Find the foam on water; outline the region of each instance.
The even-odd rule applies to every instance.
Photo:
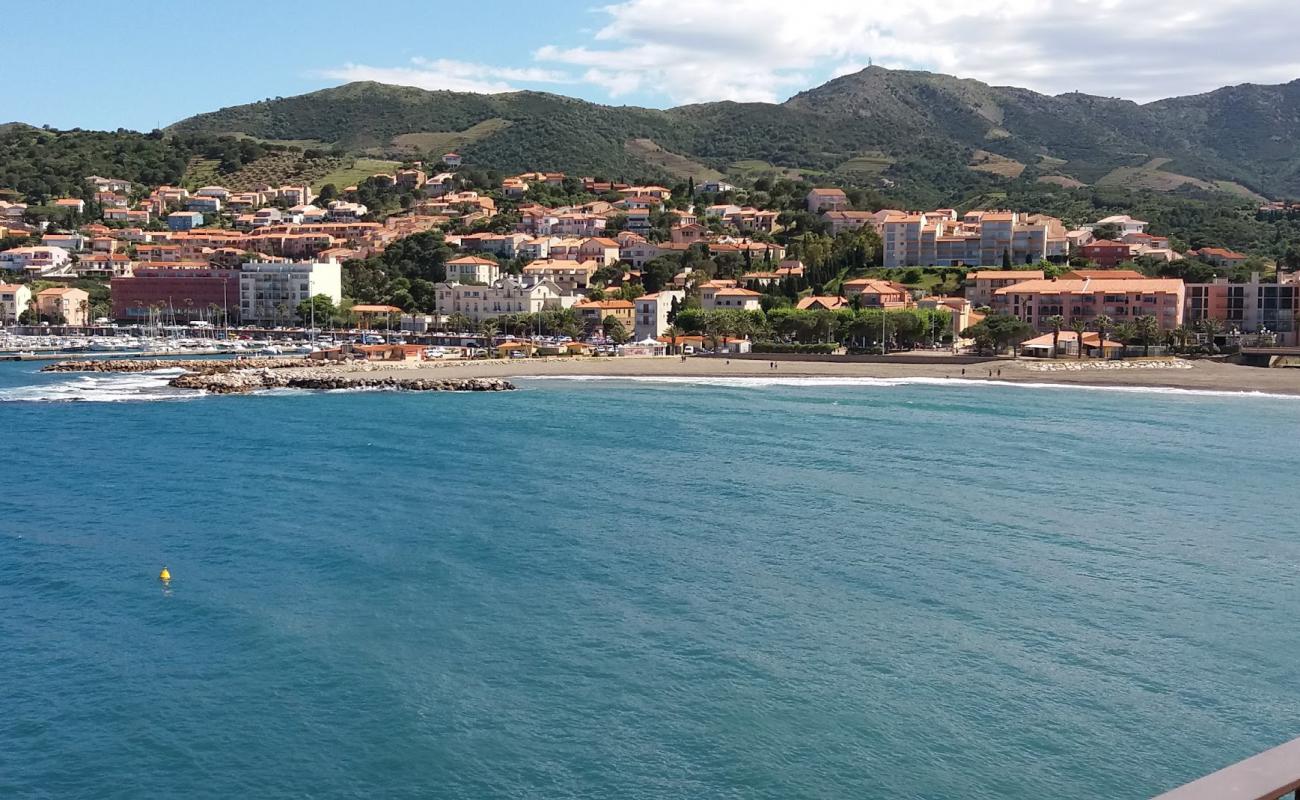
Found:
[[[0,389],[0,402],[117,402],[140,401],[170,401],[190,399],[203,396],[202,392],[174,389],[167,385],[169,379],[184,372],[176,367],[141,373],[70,373],[56,381]]]
[[[606,376],[559,375],[555,376],[517,376],[511,380],[526,381],[623,382],[674,385],[687,385],[746,388],[789,387],[875,387],[886,388],[914,386],[988,387],[1095,391],[1163,395],[1300,400],[1300,395],[1260,392],[1177,388],[1173,387],[1100,385],[1043,382],[996,381],[975,379],[920,377],[888,378],[860,377],[785,377]]]

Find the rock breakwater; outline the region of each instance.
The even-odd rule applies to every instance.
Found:
[[[506,380],[485,378],[439,379],[343,372],[329,370],[255,369],[212,374],[185,373],[172,379],[168,384],[177,388],[200,390],[215,394],[238,394],[267,389],[288,388],[314,390],[349,390],[374,389],[412,391],[508,391],[516,388]]]
[[[42,368],[41,372],[106,372],[129,373],[149,372],[165,369],[184,369],[187,373],[210,375],[257,369],[310,368],[313,362],[300,358],[260,358],[188,360],[168,359],[126,359],[72,360],[53,363]],[[318,362],[323,366],[327,362]]]

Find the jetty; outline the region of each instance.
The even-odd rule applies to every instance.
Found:
[[[178,368],[190,373],[211,375],[250,369],[274,369],[304,367],[314,363],[300,357],[258,357],[231,359],[82,359],[61,361],[42,367],[41,372],[105,372],[136,373]]]
[[[425,376],[378,373],[376,364],[368,362],[344,363],[308,360],[301,358],[249,358],[233,360],[131,360],[65,361],[43,367],[44,372],[143,372],[179,368],[185,371],[168,381],[171,387],[217,394],[240,394],[269,389],[346,390],[373,389],[404,391],[492,392],[515,390],[513,383],[499,378],[432,378]]]

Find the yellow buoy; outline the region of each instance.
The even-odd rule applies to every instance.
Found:
[[[159,575],[159,579],[165,582],[171,581],[171,576],[169,570],[164,566],[161,571]]]

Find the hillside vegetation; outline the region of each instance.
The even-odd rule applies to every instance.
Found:
[[[1188,185],[1269,196],[1300,195],[1300,81],[1280,86],[1241,86],[1148,104],[1077,94],[1051,96],[942,75],[871,67],[802,93],[781,104],[717,102],[660,110],[604,106],[537,92],[479,95],[357,83],[304,95],[224,109],[178,122],[172,132],[212,134],[243,133],[271,140],[316,139],[347,150],[410,156],[415,150],[427,155],[453,145],[472,161],[504,170],[557,169],[615,176],[658,169],[671,176],[694,164],[731,175],[729,165],[765,162],[777,169],[857,177],[875,175],[915,186],[918,195],[961,188],[969,179],[955,174],[940,182],[907,169],[920,151],[961,172],[977,171],[976,180],[1010,176],[1024,164],[1023,177],[1091,185],[1123,169],[1136,170],[1144,185],[1159,190]],[[655,149],[634,143],[647,140],[681,161],[665,161]]]

